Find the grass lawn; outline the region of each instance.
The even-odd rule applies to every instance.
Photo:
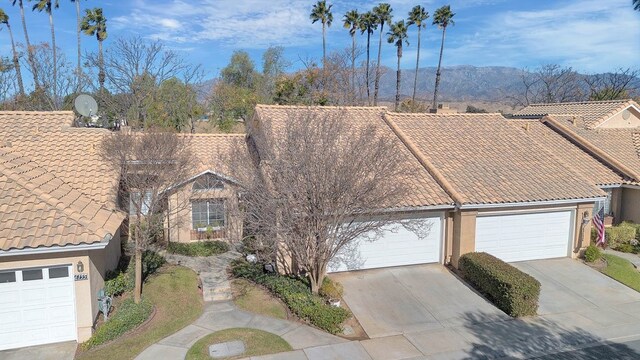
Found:
[[[190,269],[178,266],[165,266],[148,279],[143,288],[143,298],[155,305],[156,313],[152,320],[141,328],[130,333],[103,346],[78,354],[77,359],[132,359],[152,344],[192,323],[203,313],[203,302],[197,286],[198,284],[197,275]]]
[[[603,273],[635,290],[640,292],[640,272],[627,260],[617,256],[608,254],[603,254],[603,258],[607,261],[607,266],[602,271]]]
[[[244,279],[235,279],[232,283],[232,287],[234,295],[234,301],[237,307],[244,310],[262,315],[268,316],[281,319],[287,319],[287,308],[282,302],[273,296],[266,290],[252,282]]]
[[[240,356],[222,358],[227,360],[245,358],[245,357],[271,354],[288,351],[292,350],[291,346],[282,338],[271,333],[260,330],[245,328],[233,328],[216,332],[205,337],[196,342],[187,353],[185,360],[199,360],[212,359],[209,355],[209,346],[213,344],[230,341],[241,340],[245,343],[246,352]]]

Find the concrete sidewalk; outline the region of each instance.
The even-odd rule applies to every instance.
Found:
[[[608,248],[603,251],[605,254],[609,254],[617,256],[625,259],[632,263],[636,269],[640,269],[640,258],[637,254],[629,253],[625,253]]]

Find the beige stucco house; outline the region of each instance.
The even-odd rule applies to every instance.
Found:
[[[393,228],[375,241],[361,241],[357,243],[359,260],[351,263],[335,262],[329,266],[329,271],[339,271],[424,263],[450,263],[456,266],[461,255],[474,251],[486,251],[506,261],[512,261],[577,256],[588,243],[591,215],[594,202],[604,199],[605,193],[573,169],[554,159],[550,152],[530,139],[499,114],[402,114],[389,112],[384,108],[358,107],[307,107],[258,105],[253,120],[247,125],[249,138],[256,137],[284,136],[287,118],[314,112],[320,120],[324,114],[339,114],[354,126],[374,123],[403,154],[414,175],[407,180],[414,190],[403,202],[382,211],[391,223],[408,219],[419,220],[430,225],[428,234],[419,234],[403,228]]]
[[[246,151],[245,134],[195,134],[185,136],[197,163],[195,172],[189,180],[181,184],[177,184],[167,196],[168,206],[165,226],[168,240],[172,242],[188,242],[213,239],[231,242],[238,242],[242,236],[242,221],[239,211],[239,203],[237,191],[238,184],[233,178],[230,167],[231,157],[240,155]]]
[[[90,338],[98,312],[98,291],[103,288],[106,271],[116,267],[120,256],[120,229],[126,214],[117,210],[115,186],[118,178],[101,159],[96,149],[107,130],[71,128],[74,118],[73,112],[0,112],[0,325],[0,350],[26,346],[73,340],[81,342]]]
[[[618,223],[625,221],[640,223],[640,107],[634,100],[616,100],[612,101],[596,101],[550,104],[531,104],[515,114],[511,123],[521,128],[526,135],[549,151],[560,161],[576,170],[607,193],[607,198],[595,205],[599,210],[602,206],[608,216],[608,223]]]

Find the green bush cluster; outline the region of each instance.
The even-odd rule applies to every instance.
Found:
[[[168,244],[167,251],[171,253],[195,257],[205,257],[220,254],[229,251],[229,244],[225,242],[217,240],[212,241],[201,241],[190,243],[182,243],[172,242]]]
[[[125,299],[112,316],[96,330],[91,338],[81,346],[87,350],[117,338],[128,331],[133,329],[141,324],[148,319],[153,310],[153,306],[150,302],[143,299],[139,304],[135,304],[132,299]]]
[[[601,251],[598,247],[594,245],[589,245],[585,251],[584,255],[585,261],[591,263],[596,261],[600,259],[602,255]]]
[[[133,257],[127,262],[122,262],[116,270],[107,272],[105,284],[105,291],[108,296],[117,296],[125,292],[133,290],[135,286],[135,260]],[[152,251],[148,250],[143,252],[142,261],[142,269],[143,281],[150,275],[157,271],[161,267],[164,265],[165,261],[164,257]]]
[[[338,299],[342,297],[344,289],[342,285],[338,282],[334,281],[328,277],[325,277],[323,281],[322,285],[319,290],[319,295],[329,300],[332,299]]]
[[[459,266],[465,278],[499,308],[512,317],[532,316],[537,312],[540,289],[540,283],[536,279],[486,252],[464,254],[459,261]]]
[[[333,334],[342,332],[342,324],[351,314],[344,308],[331,306],[327,304],[324,298],[313,294],[310,290],[309,285],[303,280],[298,278],[273,274],[267,274],[262,271],[263,265],[259,264],[251,264],[244,260],[240,259],[235,261],[231,264],[232,273],[237,277],[246,278],[264,286],[285,303],[291,311],[299,317],[308,321],[315,326]]]
[[[605,237],[608,247],[615,248],[623,244],[629,243],[636,238],[638,230],[637,229],[637,225],[628,222],[624,222],[616,226],[613,226],[605,228]],[[592,240],[594,243],[597,237],[597,233],[594,228],[592,231]]]

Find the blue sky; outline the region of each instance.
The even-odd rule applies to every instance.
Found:
[[[640,67],[640,12],[632,11],[631,0],[454,0],[419,2],[431,13],[441,5],[450,4],[455,14],[455,26],[448,28],[443,66],[470,64],[478,66],[496,65],[533,68],[545,63],[558,63],[583,72],[600,72],[622,67]],[[262,51],[270,45],[282,45],[296,69],[303,65],[300,59],[321,58],[321,25],[310,23],[308,14],[314,2],[309,0],[118,0],[104,1],[88,0],[80,2],[84,8],[102,6],[108,21],[109,38],[105,44],[106,48],[113,38],[135,34],[152,39],[161,39],[172,49],[181,53],[187,61],[203,64],[210,77],[216,76],[221,68],[225,66],[234,50],[247,50],[259,66]],[[335,0],[328,2],[333,4],[334,24],[328,31],[327,42],[329,50],[340,50],[350,46],[351,41],[347,31],[342,28],[342,15],[351,8],[366,11],[379,2]],[[61,7],[54,12],[58,44],[73,62],[76,58],[75,6],[70,0],[61,0]],[[436,66],[441,32],[434,26],[428,26],[423,35],[420,66]],[[47,14],[27,11],[27,23],[32,42],[50,40]],[[1,6],[10,16],[15,39],[19,42],[24,40],[18,10],[5,0]],[[407,12],[419,1],[413,0],[390,1],[395,21],[407,16]],[[414,28],[404,52],[403,67],[414,67],[416,36]],[[383,47],[383,65],[395,66],[395,48],[385,43]],[[6,29],[0,33],[0,55],[10,55]],[[93,51],[97,48],[94,38],[83,36],[84,50]],[[365,44],[366,36],[358,36],[359,45]],[[31,4],[25,1],[25,8]]]

